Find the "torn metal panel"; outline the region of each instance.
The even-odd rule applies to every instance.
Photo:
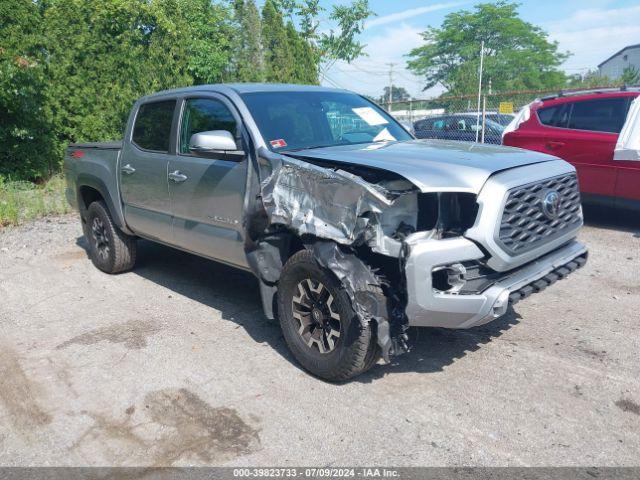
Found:
[[[373,321],[377,323],[377,338],[384,360],[389,362],[392,355],[396,355],[408,350],[406,344],[407,337],[404,331],[407,322],[404,313],[399,313],[398,309],[393,307],[391,300],[383,292],[382,280],[361,260],[353,254],[345,251],[335,242],[327,241],[318,241],[306,247],[312,251],[317,262],[323,267],[333,272],[343,285],[357,316],[363,324]]]
[[[398,235],[398,231],[403,228],[407,229],[412,233],[417,230],[418,210],[418,196],[414,186],[409,182],[404,180],[381,181],[378,185],[390,192],[396,192],[397,197],[394,202],[385,209],[377,217],[378,223],[369,226],[370,236],[366,241],[374,252],[398,258],[402,247],[402,242]]]
[[[371,220],[372,215],[379,214],[392,205],[394,200],[384,188],[367,182],[355,175],[344,171],[324,168],[290,158],[282,158],[277,162],[272,162],[272,172],[261,184],[263,204],[271,223],[284,225],[301,235],[307,234],[332,240],[345,245],[352,244],[366,229]]]

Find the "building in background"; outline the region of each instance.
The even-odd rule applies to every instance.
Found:
[[[619,79],[623,74],[624,70],[628,67],[633,67],[638,70],[640,70],[640,44],[628,46],[619,51],[597,66],[600,74],[614,80]]]

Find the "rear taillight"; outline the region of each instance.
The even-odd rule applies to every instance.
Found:
[[[76,159],[80,159],[85,156],[85,152],[81,150],[75,150],[70,153],[70,156]]]

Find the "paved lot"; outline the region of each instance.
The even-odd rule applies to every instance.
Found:
[[[286,349],[278,326],[262,318],[256,282],[250,275],[153,244],[141,242],[139,263],[134,272],[110,277],[93,268],[84,251],[79,224],[73,215],[0,231],[0,465],[391,465],[638,465],[640,446],[640,227],[623,223],[603,224],[606,213],[580,235],[591,248],[591,260],[585,268],[546,291],[522,302],[504,319],[470,331],[421,330],[412,334],[415,349],[391,366],[377,365],[370,373],[346,385],[323,384],[299,369]]]

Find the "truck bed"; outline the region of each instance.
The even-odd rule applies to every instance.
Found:
[[[107,204],[118,227],[126,231],[126,227],[120,199],[119,182],[119,158],[123,144],[122,140],[118,141],[74,143],[69,145],[65,156],[64,171],[67,182],[66,195],[67,199],[72,206],[77,207],[79,191],[76,184],[84,185],[85,189],[90,188],[97,191]]]

